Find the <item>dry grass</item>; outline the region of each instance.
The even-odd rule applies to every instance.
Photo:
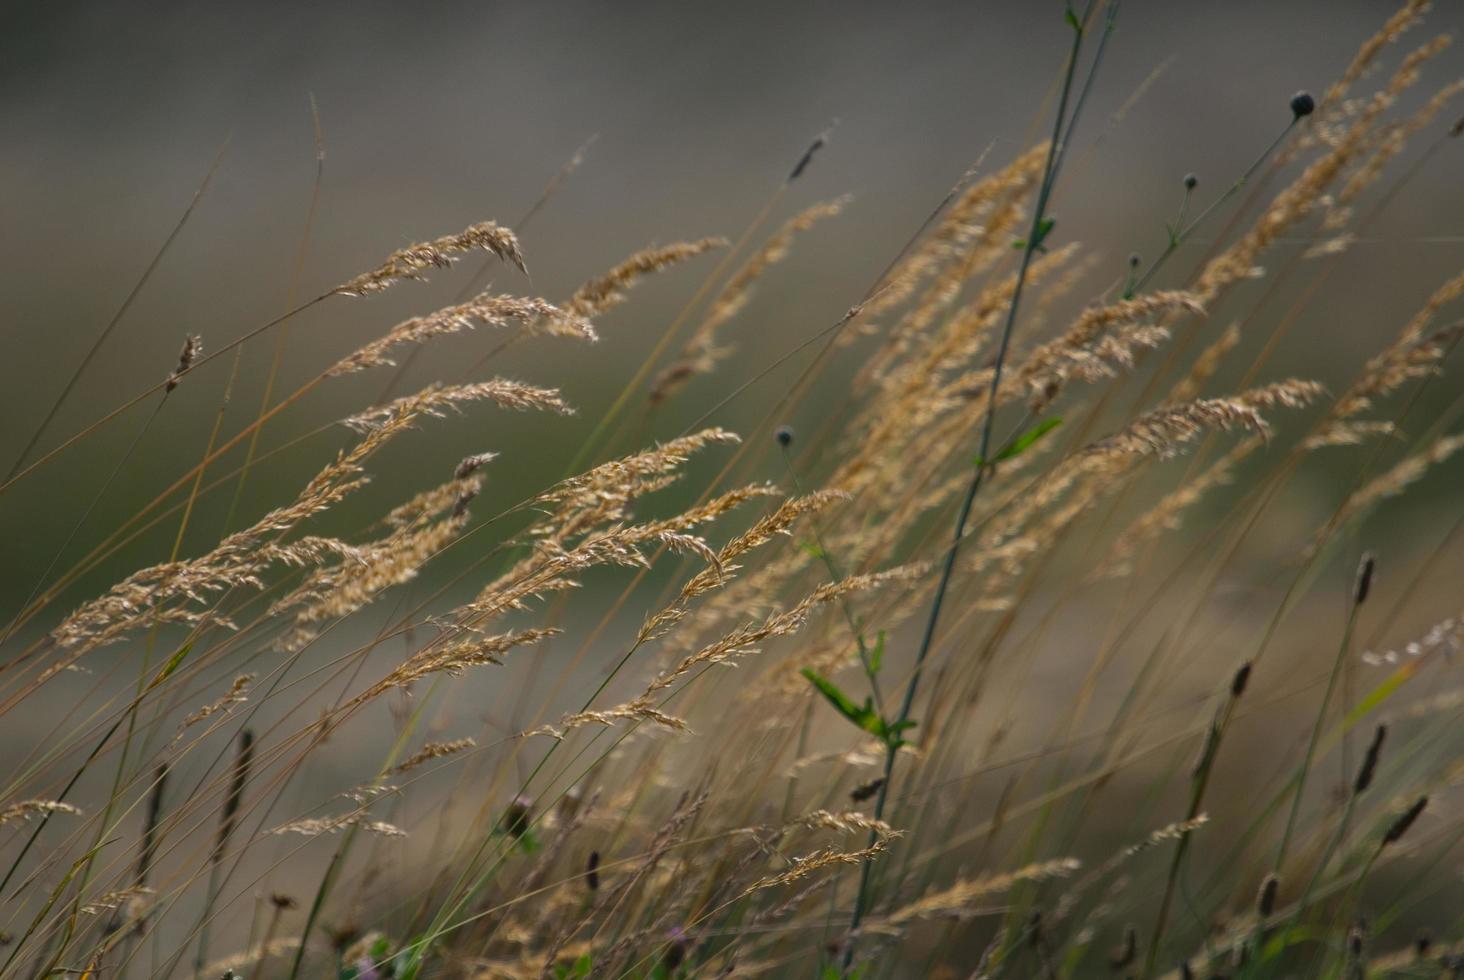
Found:
[[[1447,686],[1460,640],[1456,537],[1464,522],[1453,497],[1353,583],[1349,567],[1374,537],[1369,516],[1450,475],[1464,403],[1438,383],[1461,336],[1462,274],[1425,297],[1398,296],[1400,331],[1339,390],[1272,372],[1268,336],[1295,318],[1246,283],[1329,274],[1412,141],[1458,137],[1435,122],[1461,87],[1446,79],[1411,113],[1398,107],[1436,65],[1447,38],[1396,48],[1427,6],[1413,1],[1387,22],[1313,109],[1307,101],[1251,172],[1190,223],[1177,222],[1161,261],[1094,285],[1097,249],[1066,241],[1046,213],[1106,37],[1096,3],[1077,21],[1053,139],[967,177],[845,316],[813,338],[860,357],[817,360],[747,439],[681,409],[674,392],[727,379],[729,343],[774,265],[797,277],[796,237],[838,219],[846,198],[798,210],[767,240],[698,239],[640,250],[558,302],[489,292],[398,323],[205,447],[178,447],[181,476],[146,474],[159,495],[70,565],[44,570],[4,633],[0,718],[23,748],[0,796],[0,976],[554,977],[875,976],[1393,977],[1455,975],[1461,943],[1456,880],[1459,693]],[[486,440],[526,410],[566,416],[579,407],[557,389],[500,377],[437,383],[322,427],[346,442],[295,495],[200,549],[193,504],[272,464],[255,442],[275,417],[333,378],[393,363],[392,355],[481,327],[588,342],[640,280],[730,247],[612,406],[587,444],[540,448],[566,475],[507,505],[482,501],[506,455],[474,445],[456,468],[412,474],[418,490],[382,508],[362,492],[387,447],[449,413],[494,415]],[[515,232],[492,221],[404,249],[308,303],[347,302],[368,318],[372,294],[441,274],[470,252],[526,269]],[[3,488],[46,479],[48,460],[83,448],[129,408],[187,386],[229,388],[207,365],[290,317],[219,345],[190,335],[167,379],[34,460],[20,458]],[[771,431],[833,364],[850,377],[818,432]],[[88,671],[102,676],[43,741],[27,741],[33,710]],[[647,431],[618,412],[635,397],[686,428],[681,436],[623,452],[618,437]],[[88,596],[76,583],[116,554],[151,556],[114,585]],[[1218,240],[1187,275],[1166,262],[1201,224]],[[1452,932],[1409,949],[1413,924],[1431,921]],[[1306,251],[1277,245],[1307,228],[1326,241]],[[513,706],[507,714],[469,701],[488,692]],[[590,580],[621,588],[608,609]],[[768,207],[797,188],[805,157]],[[1354,93],[1392,59],[1371,95]]]

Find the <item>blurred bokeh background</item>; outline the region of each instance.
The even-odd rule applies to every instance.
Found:
[[[310,100],[315,100],[325,153],[318,208],[295,299],[311,297],[376,264],[392,249],[491,218],[513,226],[580,147],[585,158],[521,234],[531,279],[505,266],[492,270],[497,289],[556,300],[642,246],[718,234],[735,238],[767,201],[812,138],[833,125],[828,144],[778,204],[775,222],[818,200],[853,194],[845,214],[805,234],[724,335],[738,348],[722,368],[656,412],[633,411],[639,438],[672,435],[854,304],[960,176],[975,163],[990,172],[1045,133],[1044,105],[1071,38],[1058,0],[921,3],[441,3],[10,2],[0,36],[0,332],[0,470],[8,470],[80,360],[131,290],[217,158],[222,161],[181,234],[41,439],[32,459],[168,373],[186,332],[212,350],[286,310],[318,161]],[[1292,92],[1324,89],[1395,5],[1381,0],[1309,0],[1284,3],[1127,0],[1055,201],[1058,239],[1084,242],[1100,259],[1089,279],[1070,295],[1074,310],[1122,275],[1129,253],[1157,254],[1180,200],[1183,174],[1197,173],[1201,203],[1222,192],[1287,123]],[[330,519],[345,528],[441,478],[466,450],[499,451],[482,507],[516,501],[556,478],[716,259],[708,257],[641,284],[630,302],[599,321],[602,342],[593,349],[546,337],[510,348],[485,371],[561,389],[580,412],[571,419],[478,410],[433,424],[382,457],[372,488]],[[231,389],[231,356],[190,375],[154,421],[142,405],[8,491],[0,503],[0,615],[19,609],[101,485],[148,425],[117,479],[62,552],[62,569],[196,461],[221,408],[226,437],[255,417],[278,332],[245,346]],[[1301,374],[1340,386],[1464,260],[1463,140],[1413,175],[1279,346],[1267,375]],[[446,305],[470,273],[465,267],[370,298],[333,300],[291,321],[278,392],[287,392],[401,318]],[[334,381],[265,430],[264,451],[373,403],[390,370]],[[268,460],[249,480],[239,514],[254,517],[298,487],[349,434],[336,427]],[[1447,477],[1386,515],[1381,537],[1405,556],[1458,501]],[[483,330],[426,347],[398,392],[458,373],[501,339]],[[709,419],[734,430],[757,423],[808,361],[804,353],[769,374]],[[77,599],[168,553],[171,529],[142,538],[72,591]],[[844,394],[848,370],[830,370],[787,420],[811,432]],[[196,554],[220,535],[230,503],[228,490],[201,499],[183,552]],[[1310,488],[1327,499],[1323,460],[1276,505],[1282,521],[1307,514]],[[1420,584],[1409,630],[1458,596],[1447,575]],[[1433,63],[1414,103],[1464,70],[1456,49]],[[1464,5],[1447,1],[1429,19],[1430,32],[1464,29]],[[1178,282],[1211,243],[1202,233],[1169,268]],[[1221,324],[1262,287],[1244,286],[1210,317]],[[1052,661],[1033,676],[1066,691],[1075,680]],[[1394,170],[1405,171],[1436,134],[1425,133]],[[1081,631],[1082,606],[1065,613],[1060,630]],[[1285,287],[1267,308],[1280,312],[1303,283]],[[1316,243],[1297,237],[1276,250],[1283,257]],[[353,745],[379,754],[388,731]],[[1305,641],[1307,624],[1288,624],[1286,642]],[[40,731],[52,708],[26,705]],[[1264,344],[1266,315],[1247,344]],[[1222,582],[1218,616],[1234,596]],[[57,685],[78,696],[89,680]]]

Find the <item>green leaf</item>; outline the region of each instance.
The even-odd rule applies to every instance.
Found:
[[[1062,424],[1063,420],[1059,417],[1053,417],[1041,421],[1018,437],[1006,448],[999,453],[997,459],[1001,461],[1012,459],[1028,450],[1047,434]]]
[[[1403,684],[1417,673],[1416,665],[1419,661],[1406,662],[1365,697],[1358,704],[1343,720],[1342,724],[1344,731],[1353,727],[1396,692]]]
[[[917,722],[910,720],[890,722],[883,718],[875,709],[871,698],[866,698],[863,705],[858,705],[834,683],[811,668],[803,668],[801,672],[845,718],[862,730],[879,738],[892,749],[897,749],[906,743],[899,737],[901,732],[915,726]]]
[[[868,699],[863,706],[856,705],[836,684],[810,668],[803,668],[801,672],[835,708],[842,715],[857,727],[872,734],[880,735],[884,722],[874,710],[871,703]]]
[[[157,687],[172,674],[187,656],[196,642],[191,640],[178,649],[149,684],[149,689]]]
[[[833,705],[840,713],[851,719],[855,718],[858,710],[851,699],[846,695],[832,682],[811,668],[804,667],[801,672]]]
[[[1286,948],[1313,941],[1325,941],[1331,935],[1324,930],[1302,924],[1296,924],[1266,942],[1260,951],[1259,960],[1268,961],[1282,954]]]
[[[875,733],[883,740],[890,750],[895,751],[910,743],[901,737],[902,732],[917,725],[916,721],[907,719],[890,723],[880,719],[880,731]]]
[[[1065,13],[1065,19],[1070,26],[1081,34],[1083,28],[1081,22],[1073,9],[1070,6]]]
[[[1043,218],[1037,225],[1035,235],[1030,241],[1032,251],[1044,251],[1043,243],[1055,224],[1055,218]],[[1024,238],[1013,241],[1012,247],[1017,250],[1026,250],[1029,246],[1029,239]]]
[[[825,554],[822,548],[815,541],[802,541],[798,543],[798,547],[812,557],[818,559],[824,558]]]
[[[1045,240],[1055,225],[1055,218],[1047,217],[1039,221],[1036,228],[1036,233],[1032,241],[1031,247],[1033,251],[1043,248]]]
[[[1009,460],[1024,453],[1050,432],[1062,424],[1060,416],[1043,420],[1024,432],[999,452],[991,462],[999,462]],[[973,460],[973,464],[979,467],[988,465],[986,460],[979,455]]]

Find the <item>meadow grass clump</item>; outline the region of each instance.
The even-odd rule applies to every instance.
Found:
[[[1078,245],[1055,217],[1119,10],[1098,0],[1068,14],[1047,139],[966,172],[843,315],[773,349],[749,377],[730,377],[764,277],[793,268],[850,199],[803,205],[766,233],[828,141],[819,136],[740,232],[642,248],[558,300],[480,286],[487,270],[554,263],[521,247],[518,234],[583,162],[578,153],[513,228],[489,220],[391,252],[384,261],[232,339],[189,334],[170,374],[66,437],[49,432],[76,379],[36,416],[0,492],[48,480],[51,461],[106,438],[124,414],[146,420],[109,477],[65,492],[84,517],[6,614],[0,705],[13,756],[0,801],[0,977],[549,977],[1396,977],[1448,975],[1464,953],[1456,859],[1460,692],[1450,677],[1464,633],[1457,584],[1461,512],[1454,494],[1386,536],[1369,517],[1450,476],[1464,402],[1444,380],[1463,331],[1464,273],[1424,295],[1332,278],[1340,259],[1418,170],[1392,166],[1411,140],[1457,151],[1459,128],[1436,124],[1460,85],[1408,102],[1447,47],[1443,36],[1398,53],[1428,5],[1404,3],[1322,95],[1273,93],[1276,134],[1231,181],[1182,177],[1183,200],[1156,259],[1100,271],[1136,244]],[[582,406],[559,388],[491,373],[510,344],[546,343],[575,358],[618,341],[599,324],[652,275],[679,280],[689,296],[608,406]],[[344,302],[368,320],[377,294],[448,275],[464,257],[485,259],[449,305],[399,321],[275,394],[285,329],[307,308]],[[1341,386],[1277,369],[1275,346],[1322,290],[1389,289],[1397,319]],[[589,437],[539,446],[557,476],[506,502],[490,489],[519,463],[494,440],[518,419],[590,413]],[[177,446],[171,471],[135,473],[135,449],[182,389],[211,391],[220,403],[205,444]],[[410,494],[384,502],[368,486],[421,430],[457,413],[494,419],[446,465],[409,464]],[[371,403],[276,445],[277,418],[343,377],[375,373],[386,386]],[[211,366],[280,331],[264,398],[243,422],[225,410],[240,364]],[[123,472],[148,486],[151,499],[74,555],[70,546]],[[722,410],[790,360],[802,370],[743,434],[720,427]],[[399,393],[415,353],[427,344],[481,345],[457,376]],[[252,490],[289,447],[316,449],[312,475],[278,501]],[[841,371],[838,393],[790,427],[821,373]],[[200,527],[209,500],[230,500],[222,529]]]

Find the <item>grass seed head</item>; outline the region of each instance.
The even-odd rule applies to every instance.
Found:
[[[1367,790],[1371,784],[1379,761],[1381,749],[1387,733],[1387,725],[1379,724],[1376,729],[1355,779],[1353,787],[1353,795],[1357,796]]]
[[[1409,807],[1392,822],[1386,831],[1382,843],[1383,847],[1399,842],[1427,807],[1429,800],[1428,795],[1423,795],[1414,801]]]
[[[1278,895],[1280,878],[1273,872],[1266,876],[1259,890],[1256,903],[1257,915],[1263,920],[1267,918],[1274,912]]]
[[[186,335],[179,357],[177,365],[167,379],[164,390],[171,393],[178,385],[182,376],[189,371],[202,353],[202,343],[200,335]]]
[[[1376,562],[1373,554],[1369,552],[1363,555],[1358,567],[1353,593],[1353,606],[1361,606],[1368,597],[1373,580]]]

